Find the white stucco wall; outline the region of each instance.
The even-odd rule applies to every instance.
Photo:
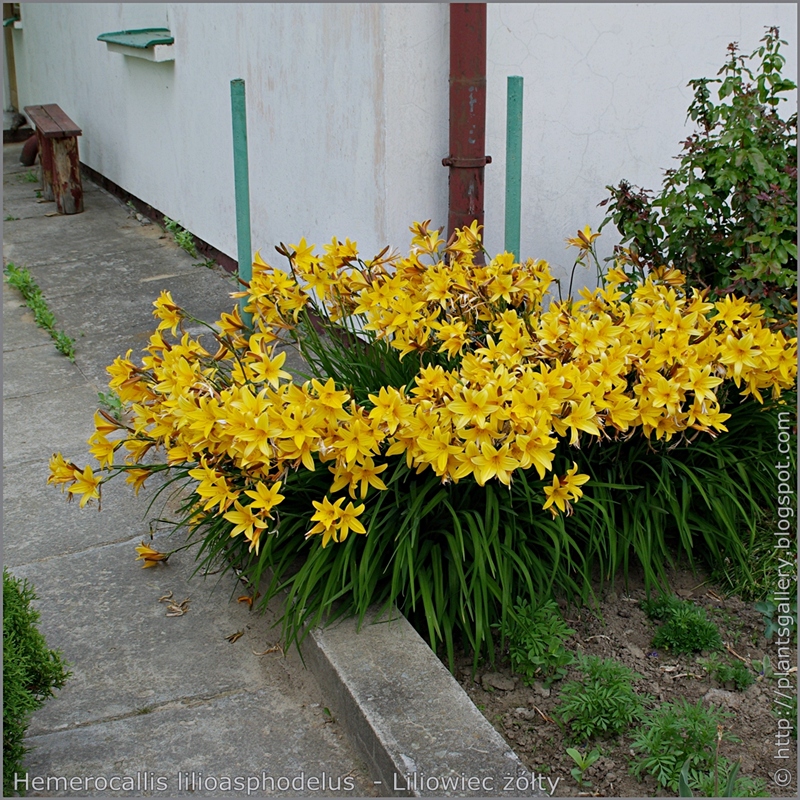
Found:
[[[236,255],[230,80],[246,79],[253,247],[280,262],[272,247],[279,242],[297,242],[303,235],[320,247],[334,236],[356,239],[367,258],[389,242],[405,247],[409,222],[424,215],[446,219],[447,195],[446,170],[440,164],[446,148],[447,56],[447,8],[441,5],[408,7],[373,4],[30,4],[24,8],[25,29],[17,35],[21,105],[56,101],[82,127],[81,160],[235,259]],[[95,37],[104,31],[167,26],[175,37],[175,62],[154,63],[109,52]],[[418,20],[435,20],[434,29],[420,36]]]
[[[405,250],[411,221],[431,218],[435,227],[446,224],[448,170],[440,165],[448,150],[449,13],[447,4],[119,4],[23,4],[23,30],[14,32],[20,104],[56,102],[83,128],[81,159],[235,259],[236,253],[229,81],[244,77],[247,87],[253,246],[280,264],[273,245],[306,237],[321,248],[333,235],[357,240],[366,258],[386,243]],[[738,40],[745,54],[755,49],[766,25],[778,24],[788,45],[786,75],[797,73],[795,4],[561,4],[488,4],[487,150],[494,162],[485,169],[486,244],[491,253],[503,249],[504,217],[506,79],[517,74],[525,77],[521,255],[545,258],[564,270],[572,265],[563,240],[587,223],[596,228],[603,217],[604,186],[623,179],[655,189],[686,136],[685,113],[691,99],[690,78],[713,76],[725,60],[727,43]],[[101,31],[168,26],[175,36],[175,61],[158,64],[111,53],[96,38]],[[614,240],[610,227],[600,249],[609,254]]]
[[[778,25],[788,46],[781,50],[787,61],[784,75],[792,78],[797,72],[797,7],[794,3],[568,4],[500,4],[487,5],[487,152],[494,160],[486,169],[486,242],[491,253],[504,247],[505,135],[507,76],[524,76],[521,255],[543,258],[565,269],[572,267],[571,253],[565,250],[564,239],[589,223],[596,231],[605,213],[596,205],[608,195],[604,187],[623,180],[652,189],[660,188],[664,170],[671,167],[694,123],[684,121],[693,93],[687,82],[694,78],[714,77],[726,60],[728,43],[738,40],[742,52],[749,55],[758,45],[766,26]],[[607,256],[618,239],[614,226],[607,226],[597,246]]]

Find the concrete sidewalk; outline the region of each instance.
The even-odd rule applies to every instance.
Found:
[[[106,365],[130,347],[137,352],[154,328],[151,303],[164,288],[199,318],[212,320],[232,306],[233,279],[226,272],[200,267],[155,225],[143,225],[116,199],[86,180],[84,214],[53,217],[54,203],[38,203],[31,170],[19,165],[20,144],[4,145],[4,262],[29,269],[58,320],[58,327],[76,340],[76,364],[58,353],[48,335],[36,326],[19,293],[4,284],[4,562],[15,575],[30,579],[38,595],[42,629],[50,646],[61,649],[72,668],[71,680],[31,719],[26,764],[31,782],[35,777],[76,779],[70,788],[55,780],[42,792],[28,786],[28,795],[226,796],[253,795],[314,796],[379,794],[339,723],[329,715],[321,689],[296,652],[262,654],[276,642],[275,614],[253,615],[235,597],[244,593],[232,576],[191,577],[195,566],[193,550],[176,553],[165,567],[143,570],[133,548],[149,535],[149,520],[170,513],[160,500],[148,511],[156,486],[135,497],[123,480],[105,487],[102,512],[69,504],[57,488],[46,485],[49,459],[55,450],[79,464],[94,463],[87,446],[100,391],[107,390]],[[179,601],[189,597],[187,614],[166,618],[162,597],[170,593]],[[230,778],[234,791],[225,791],[224,777]],[[225,638],[241,631],[233,644]]]

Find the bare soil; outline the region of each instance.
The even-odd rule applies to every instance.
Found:
[[[685,698],[694,704],[700,697],[732,713],[727,730],[740,741],[722,743],[719,754],[732,761],[741,760],[740,775],[763,779],[771,796],[797,796],[797,741],[791,738],[779,740],[775,701],[779,680],[773,676],[760,676],[744,693],[716,683],[698,661],[709,653],[688,656],[653,650],[652,639],[658,624],[647,619],[639,604],[645,595],[642,579],[630,577],[626,588],[606,589],[594,610],[561,605],[562,614],[575,633],[565,645],[576,653],[616,659],[643,676],[633,685],[637,692],[652,695],[660,703]],[[554,681],[549,689],[539,682],[527,686],[521,677],[513,674],[506,654],[490,665],[482,665],[473,676],[471,657],[457,659],[456,676],[468,695],[529,769],[560,779],[554,796],[645,797],[676,796],[670,790],[660,787],[654,777],[646,776],[640,781],[631,772],[633,731],[620,737],[575,744],[555,717],[561,681]],[[776,670],[777,643],[766,639],[763,617],[749,604],[735,597],[726,597],[697,573],[677,570],[669,577],[672,591],[704,607],[717,625],[728,649],[718,655],[745,659],[748,664],[768,656]],[[565,751],[573,745],[582,752],[598,748],[602,757],[585,773],[592,787],[581,789],[569,771],[575,764]],[[788,786],[777,786],[773,776],[778,768],[787,768],[793,776]],[[778,744],[788,744],[788,759],[777,761]],[[564,681],[580,679],[581,674],[572,666]],[[791,690],[782,690],[791,696],[796,690],[796,671],[790,675]]]

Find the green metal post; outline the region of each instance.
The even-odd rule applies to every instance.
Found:
[[[520,258],[521,192],[522,144],[523,78],[519,76],[509,76],[507,80],[507,126],[506,149],[506,188],[505,211],[505,251],[513,253],[516,261]]]
[[[252,260],[250,214],[249,172],[248,161],[245,86],[244,79],[233,79],[231,83],[231,94],[234,164],[237,241],[238,275],[241,280],[249,283],[252,277]],[[241,298],[239,303],[242,319],[248,325],[252,324],[251,316],[245,313],[244,308],[247,303],[247,298]]]

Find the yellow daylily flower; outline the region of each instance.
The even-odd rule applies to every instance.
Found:
[[[258,554],[260,543],[260,536],[263,530],[267,528],[268,523],[260,516],[252,512],[252,506],[242,506],[236,499],[233,510],[226,511],[223,517],[230,522],[234,523],[234,526],[230,533],[231,538],[242,532],[251,543],[249,550],[254,550]]]
[[[564,239],[567,243],[567,247],[576,247],[582,250],[588,250],[596,239],[600,237],[601,233],[592,233],[590,225],[586,225],[583,230],[579,230],[576,237]]]
[[[92,499],[96,499],[100,500],[100,490],[102,482],[100,478],[95,476],[91,467],[87,465],[82,472],[76,467],[73,472],[75,483],[66,488],[70,498],[74,495],[81,495],[79,506],[82,508]]]
[[[62,485],[62,493],[65,488],[64,484],[70,483],[75,480],[75,474],[78,469],[76,465],[71,462],[67,462],[60,453],[56,453],[51,458],[49,464],[49,475],[47,479],[48,484]]]
[[[262,510],[267,516],[271,516],[270,511],[285,499],[279,492],[282,483],[279,480],[269,487],[263,482],[257,482],[255,490],[246,490],[245,494],[253,499],[249,507]]]
[[[510,455],[510,443],[505,443],[499,449],[484,441],[480,446],[480,453],[472,457],[471,461],[475,468],[474,474],[476,480],[481,487],[494,476],[505,485],[510,485],[512,472],[520,466],[520,462]]]
[[[160,320],[157,330],[170,329],[173,335],[176,335],[178,326],[186,314],[175,304],[169,291],[163,290],[156,301],[153,302],[154,309],[153,316]]]
[[[169,557],[169,554],[165,554],[146,545],[143,541],[141,545],[134,548],[138,554],[136,560],[143,560],[142,568],[146,568],[153,567],[162,562],[165,564]]]

